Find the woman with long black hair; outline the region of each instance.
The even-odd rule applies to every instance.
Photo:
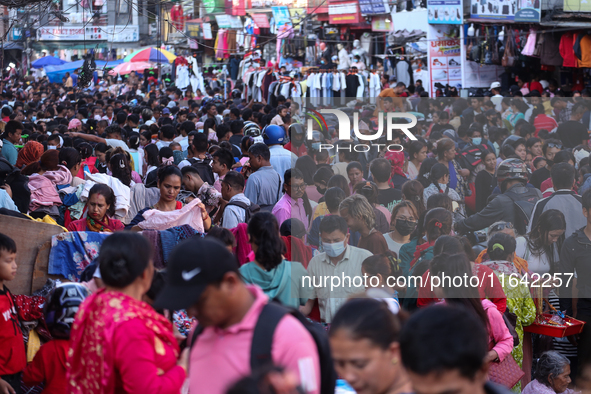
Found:
[[[515,252],[517,256],[525,259],[528,263],[528,268],[531,272],[541,275],[548,273],[555,273],[557,269],[557,265],[559,261],[559,255],[565,236],[566,224],[564,214],[558,210],[554,209],[549,209],[542,214],[526,238],[520,237],[518,240]]]
[[[259,286],[270,299],[277,299],[283,304],[298,308],[305,305],[308,299],[313,296],[311,287],[304,286],[303,277],[309,275],[301,263],[285,260],[283,256],[286,252],[286,247],[280,235],[278,223],[274,215],[268,212],[259,212],[252,216],[248,224],[248,233],[250,245],[255,255],[255,260],[240,267],[240,272],[246,283]]]

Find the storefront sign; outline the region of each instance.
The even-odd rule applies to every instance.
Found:
[[[385,14],[390,13],[390,9],[389,5],[387,1],[381,0],[359,0],[359,5],[362,16],[363,15]]]
[[[250,8],[254,9],[257,8],[270,8],[276,6],[284,6],[296,8],[304,8],[308,7],[308,0],[250,0]]]
[[[373,17],[372,20],[372,31],[377,32],[389,32],[391,29],[391,23],[389,18],[385,16],[380,16],[382,17]]]
[[[427,40],[429,44],[428,57],[430,78],[431,82],[430,91],[433,98],[437,89],[433,84],[438,83],[454,87],[461,86],[462,78],[462,72],[461,65],[462,61],[461,52],[461,40],[457,37],[450,37],[452,29],[451,25],[430,25],[428,31]]]
[[[252,18],[256,25],[260,28],[270,28],[269,18],[268,18],[266,14],[251,14]]]
[[[428,22],[431,24],[463,24],[463,5],[461,0],[427,0],[428,18]]]
[[[213,39],[211,25],[210,23],[203,23],[203,38],[207,40],[211,40]]]
[[[19,27],[13,27],[11,31],[11,37],[12,41],[19,41],[23,39],[23,29]]]
[[[238,16],[242,16],[246,15],[246,0],[224,0],[225,2],[225,10],[226,14],[231,15]]]
[[[228,15],[215,15],[216,20],[219,28],[230,28],[241,29],[243,26],[240,17]]]
[[[302,22],[302,21],[305,16],[305,8],[289,8],[290,15],[292,24],[295,27],[299,27]]]
[[[224,12],[224,9],[225,5],[224,0],[203,0],[203,5],[205,9],[206,13],[210,14],[213,13],[217,13]]]
[[[470,11],[472,19],[504,21],[508,20],[518,22],[530,22],[539,23],[541,12],[541,0],[515,0],[503,1],[471,0],[471,7]],[[567,0],[565,0],[565,12],[566,10],[566,4]]]
[[[195,38],[199,38],[201,35],[201,24],[197,22],[191,22],[187,21],[185,24],[186,30],[186,35],[189,37]]]
[[[591,12],[591,3],[586,0],[564,0],[564,12]]]
[[[89,41],[127,42],[137,42],[139,39],[139,26],[127,25],[117,25],[115,26],[107,26],[101,27],[95,26],[47,27],[43,27],[37,30],[37,41],[80,41],[84,40]]]
[[[275,20],[275,28],[278,29],[282,26],[287,24],[291,26],[292,24],[291,17],[288,6],[278,6],[276,7],[272,7],[273,16]]]
[[[308,8],[307,10],[308,14],[320,14],[324,13],[324,14],[328,13],[328,2],[325,0],[308,0]]]
[[[329,4],[329,22],[332,24],[356,24],[361,22],[361,17],[357,1],[347,1],[349,2],[333,3]]]

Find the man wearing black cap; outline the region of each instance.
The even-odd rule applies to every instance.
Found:
[[[217,240],[195,238],[181,243],[171,252],[166,285],[155,301],[155,307],[173,310],[186,309],[188,314],[199,321],[200,335],[188,334],[191,347],[189,377],[190,391],[195,393],[224,394],[231,383],[251,374],[251,347],[255,326],[269,298],[256,286],[246,285],[241,279],[235,257]],[[303,325],[290,315],[284,315],[279,321],[272,336],[271,358],[274,364],[294,373],[305,392],[319,394],[320,374],[318,352],[312,337]]]

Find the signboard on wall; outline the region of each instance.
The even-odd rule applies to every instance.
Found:
[[[213,13],[217,13],[224,12],[225,5],[225,1],[223,0],[203,0],[203,5],[205,9],[206,13],[210,14]]]
[[[260,28],[270,28],[269,18],[268,18],[266,14],[265,14],[259,13],[261,14],[251,14],[251,16],[256,25]]]
[[[585,0],[564,0],[564,12],[591,12],[591,4],[589,1]]]
[[[362,15],[367,15],[386,14],[390,13],[390,7],[387,1],[381,0],[359,0],[360,11]]]
[[[272,7],[273,16],[275,20],[275,25],[276,29],[278,29],[282,26],[287,24],[288,25],[292,25],[291,17],[289,9],[287,6],[279,6],[275,7]]]
[[[428,31],[427,38],[429,45],[428,53],[429,69],[431,84],[429,91],[433,97],[437,88],[433,85],[440,82],[443,85],[449,85],[453,87],[461,86],[462,76],[461,40],[457,37],[452,36],[452,28],[448,25],[430,25]]]
[[[463,9],[462,0],[427,0],[428,18],[428,22],[431,24],[463,24]]]
[[[94,26],[85,26],[55,27],[43,27],[37,30],[37,41],[80,41],[84,40],[91,41],[126,42],[137,42],[139,39],[139,26],[135,25],[122,26],[117,25],[115,26],[106,26],[102,27]]]
[[[185,24],[186,32],[187,37],[198,38],[202,35],[200,35],[201,31],[201,23],[197,22],[191,22],[187,21]]]
[[[471,0],[470,14],[472,19],[504,21],[525,22],[530,22],[539,23],[541,12],[541,0]],[[565,1],[565,11],[566,9],[566,0]]]
[[[344,1],[346,2],[333,3],[329,4],[329,23],[334,24],[356,24],[361,23],[362,18],[359,10],[359,6],[357,1]]]

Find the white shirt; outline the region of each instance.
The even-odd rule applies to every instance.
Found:
[[[125,142],[121,140],[115,139],[105,139],[107,145],[115,148],[120,147],[125,151],[129,151],[129,148]]]

